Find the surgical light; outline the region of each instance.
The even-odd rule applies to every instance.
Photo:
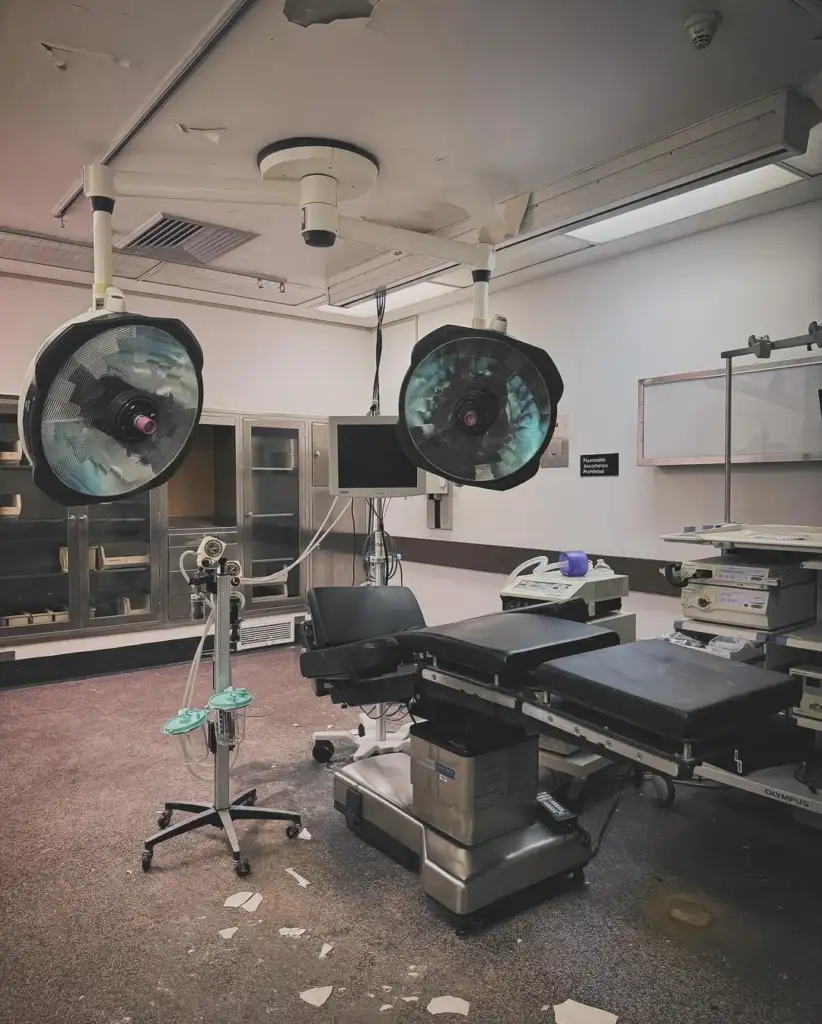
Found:
[[[102,310],[65,323],[50,337],[32,362],[22,389],[19,409],[20,435],[38,487],[52,499],[66,505],[91,504],[121,499],[160,484],[172,476],[189,450],[202,407],[202,352],[195,338],[180,321]]]
[[[556,425],[557,406],[563,392],[562,378],[547,353],[494,330],[447,326],[430,333],[413,348],[410,367],[401,386],[399,405],[399,442],[410,458],[425,470],[459,484],[505,491],[535,476],[540,457],[550,441]]]

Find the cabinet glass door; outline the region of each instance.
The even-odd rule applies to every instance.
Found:
[[[50,500],[34,485],[31,468],[23,457],[17,427],[16,400],[0,403],[0,637],[58,631],[77,623],[78,604],[69,568],[73,562],[71,549],[77,544],[76,532],[69,529],[75,513]]]
[[[246,421],[244,454],[246,503],[245,571],[248,576],[259,577],[270,575],[292,563],[298,557],[300,548],[301,498],[302,483],[300,459],[302,429],[299,424],[276,423],[272,421]],[[273,603],[301,595],[301,565],[289,572],[287,582],[251,586],[248,598],[252,604]]]
[[[87,594],[82,601],[86,626],[157,618],[158,566],[154,553],[157,516],[155,491],[148,491],[123,500],[91,506],[81,510],[81,558],[85,555]]]

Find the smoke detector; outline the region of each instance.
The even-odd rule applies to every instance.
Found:
[[[688,18],[684,25],[692,45],[695,49],[700,50],[707,48],[711,43],[722,20],[722,15],[714,10],[695,14]]]

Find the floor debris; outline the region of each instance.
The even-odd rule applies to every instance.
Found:
[[[383,1004],[380,1008],[380,1012],[385,1012],[393,1009],[393,1004]]]
[[[220,930],[218,933],[223,939],[227,940],[232,938],[236,934],[239,929],[235,926],[236,927],[231,927]]]
[[[242,891],[234,894],[226,899],[224,903],[224,907],[236,909],[240,907],[250,899],[251,899],[254,893],[249,891]]]
[[[407,997],[401,997],[402,1001],[408,1003],[419,1002],[419,996],[409,996]]]
[[[259,893],[255,893],[247,902],[242,905],[241,909],[250,913],[256,912],[260,905],[264,897]]]
[[[616,1024],[618,1018],[615,1014],[571,1000],[567,1000],[561,1004],[553,1005],[556,1024]]]
[[[455,1014],[468,1016],[470,1006],[469,1002],[458,997],[446,996],[436,997],[430,1001],[427,1007],[428,1013],[432,1015],[447,1014]]]
[[[317,1007],[323,1006],[333,992],[333,986],[325,986],[304,991],[300,993],[300,998],[311,1005]]]
[[[298,834],[297,838],[303,840],[311,840],[312,836],[310,832],[307,828],[303,827]]]
[[[392,990],[392,986],[387,985],[383,985],[382,987],[385,992],[390,993]]]
[[[326,958],[333,949],[333,945],[328,943],[324,943],[322,947],[318,958],[322,960]]]
[[[287,868],[286,873],[293,877],[301,888],[307,888],[311,883],[301,875],[292,868]]]
[[[283,927],[279,929],[279,934],[284,937],[299,938],[304,934],[306,930],[305,928],[291,927]]]

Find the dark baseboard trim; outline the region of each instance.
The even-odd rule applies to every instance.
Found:
[[[416,563],[506,575],[522,562],[535,555],[545,555],[552,561],[558,558],[559,553],[555,551],[499,545],[489,545],[408,537],[394,537],[395,544],[405,563]],[[667,562],[653,559],[625,557],[589,552],[590,559],[604,558],[614,571],[628,576],[631,591],[677,597],[679,591],[669,585],[658,570]]]
[[[190,663],[199,641],[195,636],[121,647],[72,652],[66,654],[16,660],[0,661],[0,690],[137,671],[142,669]],[[210,637],[204,648],[209,655],[213,648],[213,641]],[[257,653],[266,649],[251,649],[234,656]]]

